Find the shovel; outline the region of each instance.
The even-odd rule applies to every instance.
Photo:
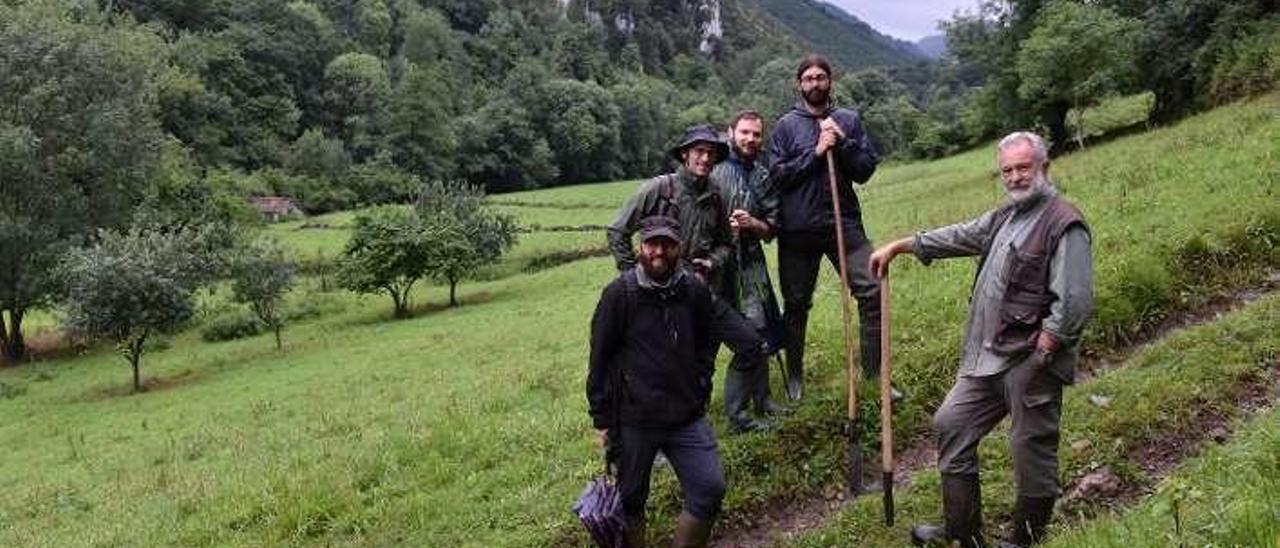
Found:
[[[830,191],[833,208],[842,301],[843,323],[843,334],[847,380],[847,413],[846,434],[848,438],[848,490],[851,495],[856,495],[862,492],[861,482],[863,466],[863,459],[861,447],[861,430],[857,424],[857,396],[858,374],[854,366],[852,337],[851,330],[851,296],[847,287],[848,271],[842,219],[838,192],[836,166],[833,154],[829,149],[826,153],[829,175]]]
[[[890,328],[890,289],[887,276],[880,281],[881,325],[881,359],[880,368],[881,420],[881,444],[884,523],[888,526],[894,525],[894,501],[893,496],[894,470],[892,423],[892,404]]]

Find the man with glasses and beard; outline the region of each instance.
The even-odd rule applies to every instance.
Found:
[[[1081,335],[1092,309],[1092,264],[1089,230],[1079,210],[1056,191],[1048,174],[1048,149],[1042,138],[1030,132],[1015,132],[998,143],[997,160],[1008,202],[973,220],[922,232],[878,248],[870,257],[869,267],[879,279],[887,276],[890,262],[897,254],[914,253],[925,265],[938,258],[981,256],[970,304],[967,332],[956,382],[934,416],[942,484],[945,526],[922,525],[911,529],[911,541],[917,545],[948,545],[955,540],[965,547],[983,547],[977,448],[981,439],[1006,416],[1012,417],[1009,438],[1017,495],[1010,545],[1027,547],[1041,541],[1060,491],[1057,454],[1063,386],[1073,383]]]
[[[863,227],[858,200],[852,188],[852,182],[866,183],[875,171],[879,157],[855,110],[834,107],[831,101],[832,71],[827,59],[811,53],[803,59],[797,71],[795,84],[802,100],[777,122],[769,143],[769,174],[780,193],[778,238],[779,244],[779,278],[784,304],[784,320],[787,328],[786,367],[788,397],[794,400],[802,396],[803,362],[808,317],[821,259],[825,256],[835,267],[839,260],[834,228],[836,221],[842,223],[848,272],[847,286],[858,303],[861,364],[864,378],[878,378],[880,359],[880,315],[879,288],[866,266],[872,246]],[[834,159],[842,219],[834,219],[827,158],[829,152]],[[901,400],[901,394],[894,389],[894,400]]]
[[[709,288],[680,265],[683,239],[680,223],[669,216],[649,216],[638,222],[641,240],[635,255],[639,263],[625,270],[604,289],[592,320],[587,395],[593,424],[601,438],[618,457],[619,490],[627,523],[624,546],[633,548],[645,545],[645,509],[654,459],[659,450],[665,453],[676,473],[684,494],[684,510],[678,517],[674,545],[680,547],[706,547],[726,489],[724,474],[713,430],[705,415],[710,396],[714,363],[705,359],[718,343],[712,334],[713,304]]]

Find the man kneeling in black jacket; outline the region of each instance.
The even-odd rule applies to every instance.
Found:
[[[684,493],[684,509],[678,519],[674,546],[685,547],[706,546],[726,489],[723,469],[713,430],[706,417],[714,365],[704,358],[716,344],[712,298],[709,288],[680,265],[680,226],[670,217],[654,216],[642,219],[636,267],[625,271],[605,288],[593,317],[587,392],[591,417],[600,436],[618,451],[618,473],[623,507],[627,516],[626,547],[644,546],[645,509],[654,457],[659,450],[664,452],[677,474]]]

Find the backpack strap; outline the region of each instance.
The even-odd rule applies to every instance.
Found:
[[[676,191],[675,178],[674,174],[665,174],[658,177],[658,190],[660,201],[658,208],[657,214],[677,219],[679,219],[680,208],[676,196]]]
[[[623,272],[622,276],[625,300],[624,309],[625,315],[629,320],[632,316],[637,306],[638,300],[639,287],[637,278],[634,267]]]

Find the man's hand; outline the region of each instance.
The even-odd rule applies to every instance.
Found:
[[[824,132],[831,132],[835,133],[837,140],[845,138],[846,135],[835,120],[830,117],[828,117],[821,120],[819,124],[820,130]]]
[[[768,232],[769,228],[767,224],[763,221],[755,218],[747,211],[742,209],[735,209],[730,215],[730,226],[736,234],[741,231],[745,231],[756,236],[762,236]]]
[[[824,156],[826,152],[837,144],[839,136],[836,131],[824,130],[820,133],[817,144],[815,147],[815,155],[819,156]]]
[[[1061,342],[1051,333],[1045,330],[1041,330],[1037,338],[1036,351],[1041,353],[1047,356],[1051,356],[1056,353],[1061,346]]]
[[[893,258],[902,253],[912,252],[913,238],[903,238],[876,249],[871,255],[869,259],[869,268],[874,276],[878,279],[885,279],[888,275],[889,265]]]

